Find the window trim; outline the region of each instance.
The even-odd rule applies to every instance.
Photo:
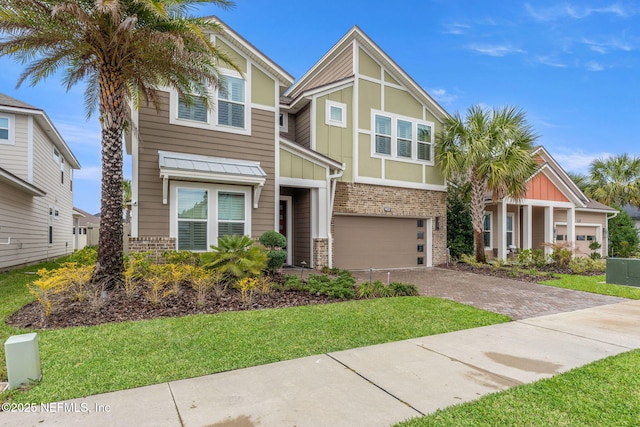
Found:
[[[279,128],[280,132],[287,133],[288,133],[288,123],[289,119],[288,114],[287,112],[280,112],[279,115]]]
[[[390,159],[397,161],[423,164],[434,166],[435,123],[415,118],[372,109],[371,114],[371,157],[382,159]],[[391,154],[378,153],[376,150],[376,116],[384,117],[391,120]],[[411,157],[398,156],[398,122],[399,120],[411,123]],[[429,126],[431,129],[431,142],[427,143],[418,140],[418,125]],[[425,144],[429,145],[430,155],[430,160],[418,159],[418,150],[419,144]]]
[[[489,242],[491,246],[485,246],[485,250],[489,250],[493,249],[493,213],[491,212],[485,211],[483,217],[483,246],[484,244],[484,237],[485,233],[489,233]],[[485,227],[485,219],[488,215],[489,219],[489,228],[488,231]]]
[[[347,128],[347,120],[346,116],[347,106],[346,104],[335,101],[329,100],[325,100],[325,125]],[[331,117],[331,108],[336,108],[340,109],[341,113],[341,120],[333,120]]]
[[[248,101],[248,94],[247,90],[248,86],[247,81],[243,76],[236,72],[232,72],[231,70],[224,70],[219,73],[223,79],[227,77],[235,78],[243,81],[244,86],[243,90],[244,98],[242,102],[235,101],[228,99],[220,100],[220,83],[215,89],[215,103],[216,107],[215,122],[217,127],[226,129],[245,130],[249,119],[248,111],[250,108],[250,104]],[[242,105],[244,114],[243,121],[244,126],[240,127],[229,125],[219,123],[219,105],[221,101],[229,103],[229,104]]]
[[[251,237],[252,219],[252,210],[253,206],[252,201],[253,189],[249,186],[222,184],[214,183],[178,181],[170,180],[170,237],[176,238],[176,250],[178,247],[178,218],[177,211],[178,209],[177,196],[179,188],[196,189],[202,189],[208,191],[208,218],[206,251],[211,251],[210,246],[218,244],[218,195],[220,192],[243,193],[245,198],[245,214],[244,227],[245,235]],[[195,252],[206,252],[204,251],[192,251]]]
[[[505,244],[507,245],[507,249],[509,249],[508,236],[510,232],[511,234],[511,241],[512,239],[511,245],[515,245],[515,216],[513,212],[507,212],[506,217],[507,218],[511,217],[511,231],[508,230],[508,222],[509,221],[505,220]]]
[[[0,145],[15,145],[15,115],[6,113],[2,112],[4,113],[0,113],[0,118],[4,118],[8,119],[8,128],[7,126],[8,134],[8,139],[0,139]]]
[[[240,128],[236,127],[218,124],[217,110],[218,100],[218,88],[210,88],[209,94],[210,98],[209,108],[207,112],[207,122],[196,121],[187,119],[178,118],[179,93],[174,89],[170,88],[164,88],[165,91],[169,92],[169,123],[173,125],[178,125],[188,127],[245,135],[251,135],[251,81],[250,70],[243,75],[234,70],[224,69],[220,68],[219,72],[221,76],[227,76],[239,78],[243,80],[245,85],[244,90],[245,97],[244,104],[244,128]]]

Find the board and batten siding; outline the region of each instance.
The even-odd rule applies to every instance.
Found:
[[[46,195],[42,197],[35,197],[5,184],[0,185],[0,242],[7,242],[7,238],[11,237],[11,245],[0,245],[0,270],[12,266],[32,263],[46,259],[60,257],[73,251],[73,240],[72,193],[69,180],[69,161],[65,158],[65,181],[61,184],[60,165],[53,158],[53,144],[47,137],[43,129],[34,120],[33,127],[33,185],[45,191]],[[53,245],[48,245],[49,207],[58,211],[58,216],[53,218]],[[16,144],[27,146],[26,138],[16,139]]]
[[[251,136],[196,128],[169,123],[169,94],[165,92],[158,92],[158,111],[152,106],[143,106],[139,112],[139,141],[138,236],[143,237],[170,237],[170,201],[163,205],[163,183],[160,176],[158,154],[158,150],[232,159],[248,160],[258,162],[267,175],[267,180],[262,190],[258,209],[252,209],[252,237],[258,237],[262,232],[274,229],[275,195],[275,112],[252,108],[251,113]]]

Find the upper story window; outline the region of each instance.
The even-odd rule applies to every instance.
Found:
[[[206,123],[208,122],[208,110],[205,103],[204,99],[200,97],[192,97],[191,103],[187,104],[185,100],[182,96],[179,96],[178,103],[178,119],[189,120]]]
[[[374,155],[391,156],[399,159],[416,160],[432,163],[433,159],[433,123],[419,121],[415,119],[375,111],[373,120],[374,126],[372,151]]]
[[[0,144],[9,144],[13,145],[15,143],[14,134],[14,115],[0,115]]]
[[[220,81],[220,86],[218,90],[218,124],[221,125],[239,128],[245,128],[245,81],[240,78],[229,76],[224,76],[224,79]]]
[[[347,126],[346,119],[346,104],[341,103],[327,100],[326,102],[325,123],[332,126],[345,127]]]
[[[279,118],[279,128],[281,132],[288,132],[288,113],[280,113]]]

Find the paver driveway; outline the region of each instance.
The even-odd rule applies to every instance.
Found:
[[[389,276],[391,281],[397,281],[415,284],[422,295],[440,297],[508,316],[515,320],[559,313],[627,301],[623,298],[601,295],[525,282],[439,268],[417,268],[408,269],[374,270],[371,274],[372,279],[386,282]],[[370,271],[353,271],[357,281],[369,281]]]

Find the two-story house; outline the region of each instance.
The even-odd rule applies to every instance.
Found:
[[[430,266],[444,261],[446,242],[446,187],[433,158],[434,135],[440,130],[447,114],[434,100],[359,28],[354,27],[297,81],[245,39],[223,24],[223,32],[211,35],[212,41],[229,54],[242,73],[220,68],[223,78],[208,108],[199,100],[187,106],[174,91],[159,89],[160,108],[150,105],[132,111],[133,130],[126,138],[127,152],[133,156],[131,250],[185,249],[204,252],[217,243],[217,237],[227,234],[246,234],[256,238],[265,231],[275,228],[288,237],[289,264],[349,268]]]
[[[0,93],[0,269],[34,262],[64,255],[73,251],[73,170],[81,168],[79,163],[44,111],[6,95]]]

